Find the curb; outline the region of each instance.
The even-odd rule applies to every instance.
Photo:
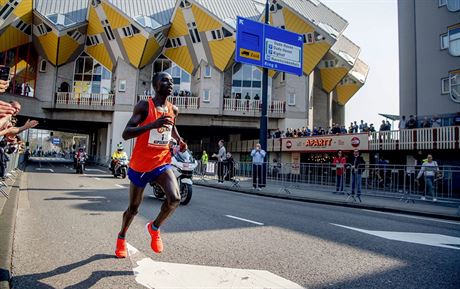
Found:
[[[22,176],[22,172],[16,179],[11,188],[9,196],[0,215],[0,232],[3,232],[0,235],[0,289],[8,289],[10,288],[12,260],[12,255],[14,234],[20,189],[20,184]]]
[[[326,200],[308,197],[292,196],[273,193],[266,193],[262,191],[255,191],[244,189],[239,189],[228,187],[224,187],[211,184],[194,183],[195,185],[204,187],[208,187],[218,189],[246,194],[273,198],[278,199],[284,199],[297,201],[311,203],[330,205],[344,207],[348,207],[355,208],[372,210],[376,211],[396,213],[402,213],[433,218],[449,220],[460,221],[460,215],[455,215],[434,213],[416,210],[394,208],[390,207],[367,204],[360,203],[356,203],[341,201]],[[460,206],[459,209],[460,212]]]

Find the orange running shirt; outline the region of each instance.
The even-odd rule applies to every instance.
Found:
[[[138,172],[149,172],[160,166],[171,163],[171,157],[169,143],[172,136],[172,126],[168,126],[168,128],[160,127],[162,128],[155,128],[140,135],[136,138],[136,142],[130,162],[130,168]],[[152,98],[148,98],[149,105],[148,116],[139,126],[143,126],[156,120],[163,115],[170,116],[172,121],[175,123],[175,117],[172,104],[168,101],[165,102],[167,110],[166,112],[161,111],[157,108],[156,108]]]

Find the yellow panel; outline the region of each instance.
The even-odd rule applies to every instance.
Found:
[[[188,31],[187,27],[183,13],[181,9],[177,9],[174,19],[173,19],[171,27],[169,31],[169,38],[175,38],[181,36],[187,35]]]
[[[343,85],[339,84],[336,89],[337,91],[337,100],[339,104],[344,105],[348,102],[351,98],[362,86],[358,84],[345,84]]]
[[[64,36],[59,39],[59,47],[58,64],[60,65],[66,63],[75,51],[79,48],[79,44],[73,39],[67,35]]]
[[[193,4],[191,9],[192,9],[195,21],[197,25],[197,28],[199,32],[203,32],[218,29],[222,27],[222,24],[218,21],[216,20],[210,15],[197,6]]]
[[[99,62],[105,67],[109,70],[112,71],[113,67],[112,61],[109,54],[106,49],[103,43],[93,46],[86,47],[86,52]]]
[[[128,56],[130,63],[134,66],[138,68],[140,64],[142,56],[147,40],[145,37],[140,34],[136,34],[135,36],[122,38],[123,45]]]
[[[130,21],[117,11],[108,4],[107,4],[103,2],[102,5],[110,25],[112,29],[115,29],[127,26],[130,24]]]
[[[172,48],[166,49],[165,53],[165,56],[169,58],[183,69],[189,73],[192,74],[194,67],[187,46],[180,46],[182,47]]]
[[[90,4],[89,12],[88,23],[87,34],[89,35],[93,35],[102,33],[104,31],[99,18],[94,8]]]
[[[15,47],[25,44],[30,42],[30,37],[27,35],[16,29],[11,26],[9,26],[0,36],[0,52],[2,52]]]
[[[10,0],[0,0],[0,4],[2,7]]]
[[[219,70],[223,72],[227,66],[228,63],[231,59],[233,55],[235,48],[234,38],[230,37],[222,40],[218,40],[210,41],[209,44],[214,64]]]
[[[303,51],[304,62],[303,69],[304,74],[310,74],[331,47],[330,43],[323,41],[318,43],[308,44],[304,44]],[[300,34],[304,34],[310,32],[315,32],[314,28],[307,23],[306,20],[302,19],[285,7],[282,11],[284,16],[286,30],[292,31]]]
[[[342,67],[336,67],[334,68],[324,68],[320,69],[320,72],[322,84],[323,89],[327,92],[331,92],[342,79],[347,75],[348,71],[346,68]]]
[[[304,44],[303,49],[303,72],[308,75],[312,72],[314,68],[318,65],[319,61],[323,58],[330,48],[331,46],[330,44],[324,41],[320,42],[319,42],[311,44]]]
[[[47,58],[53,65],[56,65],[56,59],[58,44],[58,36],[53,32],[51,32],[37,38],[41,46],[44,51]]]
[[[147,64],[151,61],[154,59],[152,59],[159,50],[160,47],[155,38],[150,38],[147,43],[144,51],[140,65],[140,68],[144,67]]]
[[[286,8],[282,10],[283,12],[285,23],[286,30],[288,30],[296,33],[303,34],[309,32],[314,32],[314,28],[309,25],[307,22],[296,15],[287,8],[285,7]]]
[[[27,14],[28,13],[32,14],[32,0],[25,0],[21,1],[14,11],[14,13],[17,17],[21,17]],[[30,23],[29,21],[28,23]]]

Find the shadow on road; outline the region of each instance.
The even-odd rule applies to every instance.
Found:
[[[64,274],[98,260],[109,259],[116,258],[112,255],[102,254],[97,254],[86,259],[72,264],[62,266],[48,272],[24,275],[14,276],[12,280],[12,288],[15,289],[25,288],[44,289],[52,289],[56,288],[42,282],[42,280],[59,275]],[[100,280],[104,278],[118,276],[133,275],[133,271],[116,271],[102,270],[92,272],[88,278],[77,283],[76,284],[65,287],[65,289],[90,288]]]

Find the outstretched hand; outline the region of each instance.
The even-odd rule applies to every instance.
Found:
[[[6,91],[9,85],[9,81],[1,80],[0,81],[0,93],[2,93]]]
[[[39,123],[38,121],[34,120],[27,120],[27,121],[24,126],[28,129],[36,127]]]

